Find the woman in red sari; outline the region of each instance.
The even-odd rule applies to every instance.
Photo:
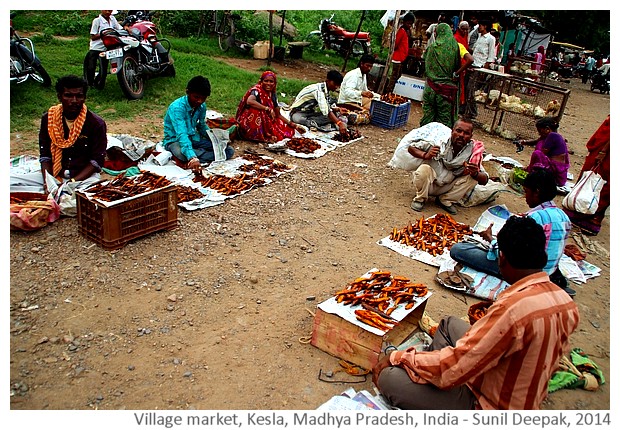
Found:
[[[564,209],[574,225],[578,226],[585,234],[597,235],[600,230],[606,211],[610,204],[610,116],[608,116],[598,129],[591,137],[587,143],[586,147],[588,151],[580,176],[586,171],[594,171],[601,175],[602,179],[608,182],[603,186],[600,196],[598,208],[595,214],[587,215]]]
[[[238,125],[238,133],[242,139],[260,142],[276,142],[286,138],[290,138],[294,136],[296,130],[305,131],[303,127],[288,120],[281,115],[276,94],[277,82],[275,72],[267,71],[261,75],[259,82],[248,90],[242,99],[237,109],[236,118]]]

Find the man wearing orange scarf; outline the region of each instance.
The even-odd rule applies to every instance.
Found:
[[[57,185],[66,182],[80,182],[79,186],[84,186],[99,179],[99,173],[104,162],[107,145],[106,124],[102,118],[87,109],[85,102],[88,85],[82,78],[70,75],[59,78],[55,87],[60,104],[51,107],[42,117],[39,135],[39,142],[41,171],[27,174],[11,176],[11,191],[47,192],[53,184],[46,183],[52,175]]]

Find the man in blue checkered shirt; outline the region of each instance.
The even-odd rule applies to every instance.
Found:
[[[553,174],[545,170],[533,170],[526,178],[523,184],[526,202],[531,209],[524,215],[530,217],[543,227],[546,237],[547,263],[543,270],[549,275],[551,280],[566,291],[569,295],[574,296],[576,291],[568,287],[568,283],[559,270],[559,262],[564,252],[564,247],[571,229],[571,224],[570,220],[563,210],[557,207],[553,200],[557,194],[557,190]],[[487,230],[478,233],[491,244],[488,250],[475,244],[462,242],[454,245],[450,251],[451,257],[458,262],[479,271],[501,278],[498,263],[498,252],[496,243],[493,239],[490,226]]]

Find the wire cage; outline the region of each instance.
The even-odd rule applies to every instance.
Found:
[[[540,64],[530,59],[520,57],[516,57],[512,62],[509,72],[511,75],[524,78],[528,78],[538,82],[545,83],[547,77],[549,72],[549,66],[546,64]]]
[[[534,139],[539,137],[534,123],[542,117],[549,116],[555,118],[559,125],[570,94],[570,90],[516,76],[504,74],[484,69],[477,69],[472,78],[476,79],[476,102],[478,114],[475,121],[486,131],[493,134],[497,134],[506,139]]]
[[[570,93],[567,89],[514,76],[509,78],[503,89],[493,125],[493,131],[508,139],[534,139],[539,137],[534,123],[539,119],[546,116],[552,117],[560,124]]]
[[[492,127],[496,114],[500,96],[504,91],[504,87],[510,75],[491,70],[479,68],[481,69],[473,69],[469,79],[473,81],[475,92],[474,98],[476,103],[476,109],[475,122],[486,131],[492,133]]]

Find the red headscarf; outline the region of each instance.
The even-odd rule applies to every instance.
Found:
[[[243,97],[240,103],[236,114],[236,118],[238,119],[246,107],[247,101],[252,92],[255,91],[258,93],[258,98],[260,99],[260,103],[273,109],[274,109],[272,98],[272,94],[275,93],[277,86],[277,77],[273,71],[268,70],[268,71],[263,72],[259,80],[259,82],[250,88]],[[262,81],[268,77],[273,77],[274,83],[273,91],[269,93],[264,89],[262,85]]]

